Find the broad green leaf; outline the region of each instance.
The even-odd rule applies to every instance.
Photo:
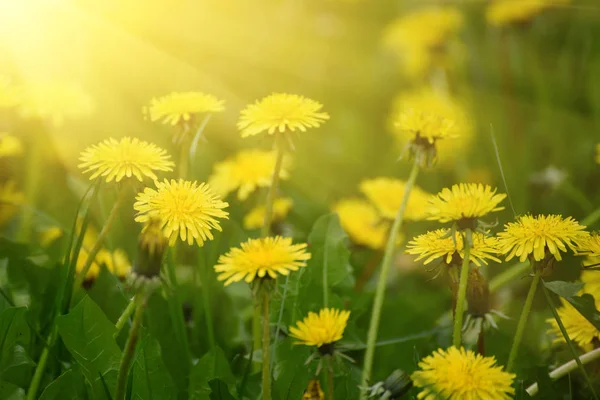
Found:
[[[217,380],[213,380],[208,383],[212,392],[209,396],[210,400],[235,400],[236,398],[230,393],[227,385],[222,380],[218,379]]]
[[[277,348],[277,356],[278,362],[276,362],[274,373],[275,379],[273,386],[274,399],[285,400],[300,399],[306,387],[308,382],[315,374],[316,361],[309,365],[305,365],[306,360],[310,356],[311,350],[305,346],[293,345],[291,340],[289,339],[280,342]]]
[[[123,291],[122,286],[117,277],[111,273],[106,268],[102,268],[99,275],[94,281],[91,288],[86,292],[90,297],[103,311],[109,320],[116,323],[122,312],[127,306],[128,300]]]
[[[0,381],[0,399],[5,400],[20,400],[25,399],[25,391],[21,388],[11,383],[3,381]]]
[[[583,283],[578,282],[574,283],[559,281],[554,281],[552,282],[543,282],[546,287],[551,291],[567,300],[572,306],[592,324],[598,329],[600,330],[600,312],[596,309],[594,297],[591,295],[586,293],[579,296],[575,295],[583,288]]]
[[[9,357],[2,359],[2,370],[0,373],[3,380],[17,385],[21,387],[28,387],[29,381],[35,362],[29,357],[28,352],[21,344],[15,344],[13,350]]]
[[[0,315],[0,376],[2,380],[19,385],[25,383],[19,378],[19,374],[14,375],[15,369],[27,373],[27,368],[31,366],[28,362],[27,351],[30,345],[31,337],[31,331],[26,320],[26,308],[23,307],[19,308],[9,308],[3,311]]]
[[[189,395],[190,400],[204,400],[213,399],[210,395],[212,392],[210,382],[217,379],[223,381],[228,387],[230,393],[235,391],[236,380],[231,370],[229,363],[222,350],[218,347],[215,347],[202,357],[195,366],[191,369]]]
[[[77,400],[83,398],[85,390],[83,378],[80,371],[78,370],[69,369],[57,378],[45,388],[40,397],[39,400]]]
[[[95,395],[104,397],[104,391],[100,377],[102,376],[110,389],[113,396],[115,388],[121,355],[121,351],[113,338],[116,328],[107,318],[98,305],[86,296],[66,315],[57,318],[59,332],[65,345],[82,369],[82,373],[91,384]]]
[[[161,350],[157,341],[144,331],[140,341],[137,346],[134,362],[132,368],[132,400],[163,400],[176,399],[177,395],[175,386],[161,358]]]

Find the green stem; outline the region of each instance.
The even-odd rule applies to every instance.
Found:
[[[585,218],[582,220],[581,224],[588,227],[592,225],[600,219],[600,207],[599,207]]]
[[[495,292],[508,283],[517,278],[523,276],[530,270],[530,266],[529,262],[521,262],[510,267],[501,273],[495,276],[491,279],[489,283],[489,287],[490,293]]]
[[[537,270],[535,273],[528,293],[523,308],[517,327],[517,329],[510,352],[506,370],[509,372],[512,371],[513,365],[517,357],[518,351],[524,332],[528,317],[532,307],[533,301],[538,284],[539,284],[541,271]]]
[[[203,304],[205,315],[207,334],[209,342],[210,347],[213,348],[216,344],[214,332],[213,318],[212,313],[212,309],[210,299],[210,283],[209,281],[210,277],[206,262],[204,263],[202,271],[200,275],[201,283],[200,281],[203,300]]]
[[[76,278],[74,286],[76,289],[80,287],[84,280],[95,259],[97,254],[103,246],[104,240],[118,216],[118,212],[124,200],[126,191],[123,186],[119,191],[117,198],[105,223],[102,229],[89,253],[85,263],[82,269]],[[85,231],[81,234],[85,235]]]
[[[376,290],[367,339],[367,345],[364,364],[361,381],[361,387],[366,387],[371,375],[380,319],[384,300],[387,277],[393,261],[393,256],[396,245],[398,232],[402,225],[405,212],[411,190],[415,183],[419,170],[419,164],[415,161],[406,184],[402,201],[399,209],[390,231],[382,263],[381,271]],[[366,400],[368,395],[365,390],[361,390],[361,399]],[[415,156],[415,160],[419,158]]]
[[[276,159],[272,177],[272,180],[267,197],[265,208],[265,215],[263,225],[261,231],[261,237],[269,236],[271,227],[273,212],[273,206],[276,196],[281,170],[283,164],[284,150],[282,133],[276,133],[275,143]]]
[[[578,355],[575,347],[569,336],[567,331],[563,324],[548,290],[542,281],[542,288],[549,306],[565,340],[566,341],[574,359],[577,365],[582,372],[587,383],[593,395],[594,399],[598,400],[596,393],[588,375]]]
[[[58,336],[58,325],[55,323],[48,339],[48,345],[44,347],[39,360],[27,394],[27,400],[33,400],[37,399],[37,394],[43,375],[45,371],[45,367],[52,347]]]
[[[327,360],[327,368],[325,368],[327,372],[327,390],[328,394],[327,399],[330,400],[334,400],[334,379],[333,360],[331,355],[326,355],[328,356],[325,356]]]
[[[252,351],[255,351],[261,348],[262,339],[261,334],[261,327],[260,323],[261,321],[261,310],[260,308],[261,304],[260,299],[255,297],[254,303],[254,309],[252,321],[252,330],[253,342]],[[257,372],[259,369],[258,363],[253,366],[253,372]]]
[[[464,255],[460,275],[454,319],[453,340],[453,347],[460,348],[462,340],[462,331],[464,311],[466,298],[467,286],[470,262],[470,251],[472,239],[472,233],[470,229],[466,229],[463,239]]]
[[[129,319],[132,313],[134,312],[136,304],[136,296],[134,296],[130,301],[126,308],[123,312],[121,316],[119,318],[115,326],[116,327],[116,331],[113,336],[116,339],[123,328]]]
[[[121,361],[117,381],[116,393],[115,400],[125,400],[128,373],[132,363],[141,327],[144,310],[146,306],[147,297],[145,297],[140,299],[139,303],[137,303],[133,322]]]
[[[271,400],[271,385],[270,362],[270,312],[269,308],[270,296],[268,290],[262,288],[264,292],[262,302],[263,312],[263,316],[262,355],[262,400]]]
[[[595,349],[591,351],[582,355],[576,359],[571,360],[557,368],[549,373],[549,377],[553,380],[557,380],[566,375],[569,374],[579,368],[578,364],[578,360],[584,365],[589,363],[600,358],[600,349]],[[527,388],[526,391],[530,396],[534,396],[538,393],[539,389],[538,383],[534,383]]]

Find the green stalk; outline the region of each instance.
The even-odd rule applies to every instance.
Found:
[[[489,285],[490,294],[491,293],[495,292],[508,283],[515,279],[523,276],[529,271],[530,267],[529,262],[521,262],[510,267],[490,280]]]
[[[203,304],[205,315],[207,334],[210,346],[212,349],[216,343],[215,339],[213,322],[212,309],[210,299],[210,275],[207,267],[207,263],[204,263],[200,276],[200,281],[203,300]]]
[[[376,290],[374,304],[371,317],[367,339],[367,345],[364,364],[361,381],[361,387],[366,387],[371,376],[379,325],[383,304],[387,279],[393,260],[394,251],[396,246],[398,232],[402,225],[404,216],[411,190],[414,185],[419,172],[418,157],[416,157],[405,187],[403,198],[399,209],[390,231],[382,263],[381,271]],[[361,390],[361,400],[367,400],[367,394],[365,390]]]
[[[580,363],[584,365],[589,363],[600,358],[600,348],[599,348],[584,354],[579,357],[568,362],[560,366],[554,370],[549,373],[549,377],[553,380],[557,380],[566,375],[569,374],[579,368],[578,364]],[[539,389],[538,383],[534,383],[527,388],[526,391],[530,396],[534,396],[538,393]]]
[[[582,220],[581,224],[588,227],[596,222],[600,219],[600,207],[599,207],[585,218]]]
[[[284,147],[282,142],[283,138],[282,133],[277,133],[275,140],[276,161],[273,172],[272,180],[267,197],[265,208],[265,216],[261,232],[261,237],[269,237],[272,220],[273,212],[273,205],[276,197],[280,174],[283,162],[284,152]]]
[[[472,239],[472,234],[471,229],[466,229],[463,239],[464,255],[460,275],[454,319],[453,340],[453,347],[460,348],[462,340],[462,331],[464,311],[466,296],[470,262],[470,250]]]
[[[122,314],[119,318],[115,326],[116,327],[116,331],[113,336],[116,339],[123,328],[129,319],[131,315],[134,311],[136,307],[136,296],[134,296],[130,301],[125,310],[124,310]]]
[[[271,400],[271,385],[270,362],[270,312],[269,308],[270,304],[270,296],[268,290],[263,288],[264,293],[262,301],[263,313],[263,324],[262,347],[262,400]]]
[[[539,284],[541,271],[537,270],[535,273],[528,293],[523,308],[517,327],[517,329],[510,352],[506,370],[509,372],[512,371],[513,365],[517,356],[519,347],[522,339],[529,314],[531,310],[533,301],[538,284]]]
[[[334,400],[334,376],[333,363],[333,359],[331,355],[326,355],[327,366],[325,369],[327,372],[327,390],[328,394],[327,399],[330,400]]]
[[[125,400],[128,373],[132,363],[141,327],[143,314],[146,306],[147,297],[145,297],[140,299],[139,303],[136,304],[136,309],[132,327],[131,327],[123,356],[121,360],[117,381],[116,393],[115,400]]]
[[[37,399],[37,394],[45,369],[51,349],[56,340],[58,336],[58,325],[54,322],[50,335],[48,339],[48,345],[44,347],[37,365],[34,375],[30,384],[29,389],[27,393],[27,400],[33,400]]]
[[[95,260],[97,254],[103,246],[104,240],[118,216],[118,212],[124,200],[126,192],[125,188],[121,187],[117,196],[117,198],[105,223],[95,243],[89,253],[85,263],[81,271],[77,276],[75,280],[75,288],[79,288],[83,282],[92,264]]]
[[[593,395],[594,399],[598,400],[596,393],[589,377],[577,353],[577,351],[568,334],[556,309],[553,301],[548,290],[544,284],[542,284],[542,288],[549,306],[565,340],[566,341],[575,361],[576,361],[577,365],[582,372],[587,383]]]

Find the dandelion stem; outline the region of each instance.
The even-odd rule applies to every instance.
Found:
[[[578,364],[577,359],[573,359],[562,365],[558,367],[549,373],[549,377],[553,380],[557,380],[566,375],[574,371],[578,368]],[[579,361],[584,365],[589,363],[600,358],[600,349],[595,349],[591,351],[584,354],[579,357]],[[538,393],[539,389],[538,383],[534,383],[527,388],[526,391],[530,396],[534,396]]]
[[[210,348],[214,347],[216,343],[215,339],[214,330],[211,302],[210,301],[210,276],[208,268],[207,262],[205,262],[201,265],[200,280],[200,284],[202,293],[207,332]]]
[[[261,336],[261,325],[260,327],[261,318],[260,299],[255,298],[254,311],[252,320],[252,324],[253,344],[252,351],[256,351],[257,349],[261,348],[262,337]],[[253,372],[257,372],[259,367],[257,363],[253,368]]]
[[[489,283],[489,287],[490,293],[495,292],[505,285],[510,282],[515,278],[524,276],[530,268],[530,264],[527,262],[521,262],[506,269],[506,270],[492,278]]]
[[[81,271],[76,277],[74,287],[79,288],[83,282],[91,266],[95,260],[97,254],[102,247],[105,238],[117,218],[119,210],[124,200],[126,191],[124,187],[121,187],[117,196],[117,198],[103,227],[87,257],[86,261]],[[81,233],[85,235],[85,232]]]
[[[460,276],[457,296],[456,309],[454,317],[453,344],[457,349],[461,346],[462,338],[462,330],[464,311],[466,296],[469,271],[470,261],[470,250],[472,239],[472,233],[470,229],[466,229],[464,233],[463,243],[464,253]]]
[[[577,351],[571,340],[565,327],[557,311],[553,301],[548,290],[542,281],[542,288],[549,306],[565,340],[566,341],[571,352],[589,387],[593,395],[594,399],[599,400],[595,392],[594,388],[586,371],[577,353]]]
[[[326,355],[327,361],[327,384],[328,400],[334,400],[334,376],[333,363],[333,359],[331,355]]]
[[[45,371],[45,367],[52,347],[58,336],[58,325],[54,323],[52,330],[48,339],[48,345],[44,347],[39,360],[38,361],[36,369],[28,390],[27,395],[27,400],[33,400],[37,399],[37,394],[43,375]]]
[[[270,311],[269,307],[270,297],[269,291],[263,288],[264,292],[262,302],[263,316],[262,355],[262,400],[271,400],[271,385],[270,362]]]
[[[123,356],[120,364],[117,382],[115,400],[125,400],[128,373],[132,363],[141,327],[142,319],[148,297],[148,295],[146,295],[138,300],[139,302],[136,301],[136,307],[135,314]]]
[[[535,293],[540,280],[541,271],[537,270],[535,273],[528,293],[523,308],[517,327],[517,329],[511,349],[509,355],[507,366],[507,370],[508,372],[512,371],[512,368],[517,356],[519,346],[523,336],[529,313],[530,313]]]
[[[280,176],[280,172],[282,167],[284,154],[283,137],[281,132],[276,134],[275,142],[276,160],[272,176],[272,180],[267,197],[265,208],[265,215],[260,237],[265,237],[270,234],[273,212],[273,206],[276,196]]]
[[[136,297],[134,296],[130,301],[126,308],[123,312],[122,314],[119,318],[115,326],[116,327],[116,331],[113,336],[116,339],[123,328],[129,319],[132,313],[134,312],[136,303]]]
[[[406,184],[402,202],[399,209],[389,234],[382,263],[381,271],[376,290],[367,339],[367,345],[364,364],[361,381],[361,387],[366,387],[371,375],[380,319],[384,300],[387,277],[393,261],[393,257],[397,240],[398,230],[401,228],[410,193],[418,175],[419,170],[418,157],[415,157],[415,161]],[[367,394],[365,390],[362,390],[360,399],[367,400]]]

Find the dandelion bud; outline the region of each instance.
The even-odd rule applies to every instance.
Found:
[[[159,220],[150,220],[142,230],[138,242],[138,251],[137,258],[134,264],[134,273],[137,275],[151,278],[159,275],[162,263],[163,256],[168,244],[168,241],[161,228]]]
[[[475,317],[481,317],[490,312],[490,300],[488,283],[484,276],[480,273],[478,268],[471,268],[469,272],[467,288],[467,295],[466,293],[469,309],[469,313]]]
[[[414,384],[408,375],[404,371],[397,369],[392,372],[383,382],[379,382],[367,388],[367,393],[369,398],[384,399],[399,399],[411,389]]]

